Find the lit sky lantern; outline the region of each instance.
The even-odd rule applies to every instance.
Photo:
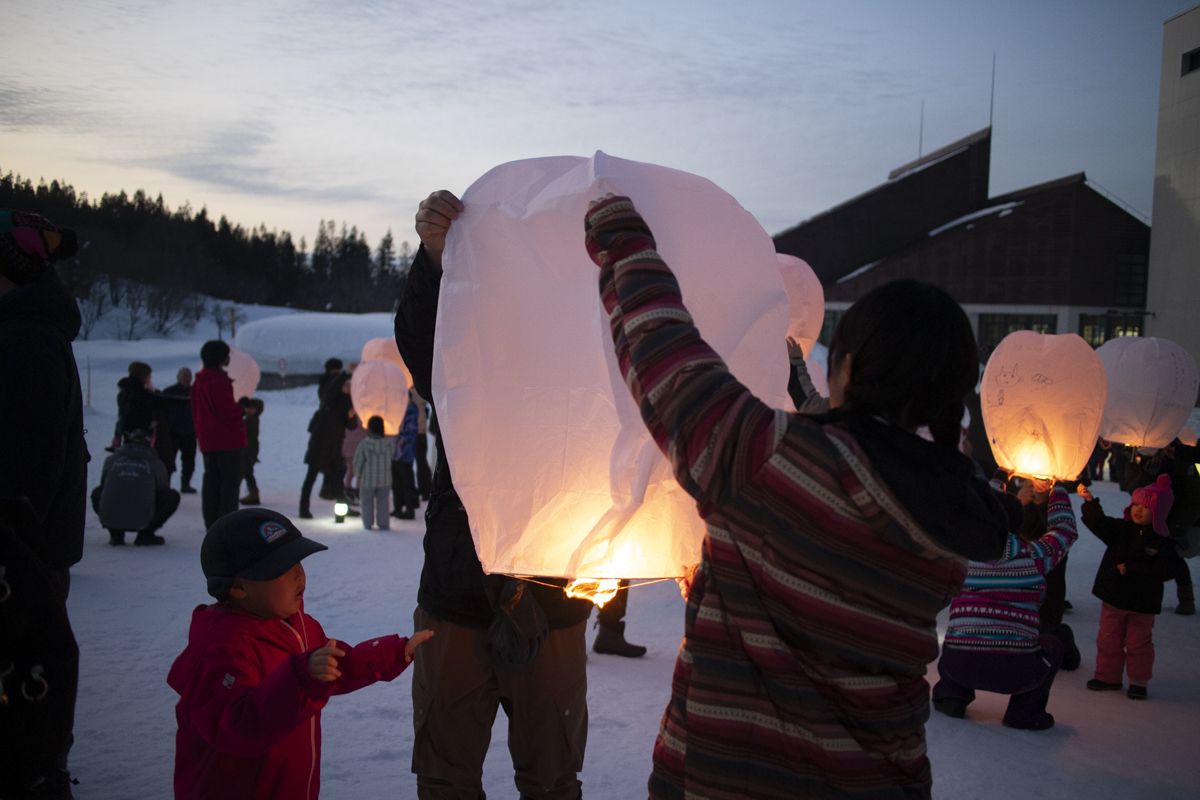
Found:
[[[823,287],[810,266],[800,258],[785,254],[776,254],[777,262],[788,298],[789,312],[788,336],[798,342],[806,358],[810,355],[823,327],[825,305]]]
[[[372,416],[379,416],[384,420],[385,436],[396,436],[399,432],[409,400],[408,388],[411,384],[405,371],[390,361],[381,359],[361,362],[354,370],[351,380],[351,400],[356,413],[364,426]]]
[[[578,591],[599,603],[618,578],[643,579],[678,577],[699,561],[703,527],[693,500],[675,482],[668,463],[651,440],[616,365],[608,321],[598,298],[596,270],[584,248],[583,221],[589,202],[609,193],[630,195],[653,230],[658,248],[679,278],[683,295],[704,338],[722,355],[736,376],[763,400],[779,408],[787,402],[787,303],[770,236],[734,199],[704,178],[662,167],[617,159],[598,152],[593,158],[557,157],[507,163],[490,171],[464,192],[465,211],[450,229],[444,256],[433,369],[433,394],[456,487],[468,511],[477,553],[486,573],[570,578]]]
[[[1084,340],[1075,334],[1050,335],[1018,330],[1004,338],[989,358],[981,383],[981,404],[984,424],[996,464],[1021,476],[1070,480],[1077,478],[1095,449],[1106,396],[1105,370],[1099,358]]]
[[[1120,337],[1107,342],[1096,351],[1106,369],[1108,393],[1100,434],[1104,439],[1140,448],[1162,448],[1169,444],[1187,422],[1195,403],[1200,382],[1195,361],[1185,349],[1170,340],[1152,337]]]
[[[242,397],[251,397],[255,394],[261,375],[259,367],[255,359],[235,347],[230,346],[230,361],[225,370],[233,382],[234,396],[236,400]]]
[[[371,338],[363,347],[360,360],[362,362],[382,360],[391,362],[400,368],[404,373],[408,386],[412,387],[412,380],[411,375],[400,354],[394,337]]]

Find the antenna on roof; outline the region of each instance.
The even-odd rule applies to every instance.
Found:
[[[924,119],[925,101],[922,97],[921,104],[918,150],[918,160],[923,155],[923,131]]]
[[[996,64],[996,53],[994,50],[993,55],[991,83],[991,91],[989,103],[989,120],[988,127],[991,128],[993,123],[995,86]]]

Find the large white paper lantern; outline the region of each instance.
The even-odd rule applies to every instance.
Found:
[[[669,464],[650,438],[616,365],[609,325],[597,291],[598,271],[584,249],[584,219],[589,202],[609,193],[629,195],[652,228],[659,250],[678,276],[684,298],[702,335],[724,358],[736,376],[763,400],[779,408],[786,402],[787,367],[786,350],[787,304],[770,236],[735,200],[706,179],[671,169],[596,154],[593,158],[557,157],[507,163],[488,172],[463,194],[465,211],[451,226],[444,255],[433,369],[433,397],[456,487],[468,511],[478,557],[488,573],[601,579],[675,577],[699,561],[703,527],[693,500],[675,483]]]
[[[411,374],[403,360],[394,337],[381,337],[369,340],[363,347],[360,360],[362,362],[383,360],[392,363],[401,369],[405,376],[408,387],[412,386]]]
[[[404,370],[387,360],[372,360],[362,362],[354,369],[351,380],[351,400],[356,413],[364,427],[371,416],[379,416],[384,420],[385,435],[393,436],[398,434],[409,402],[408,388],[410,384],[408,377]]]
[[[810,355],[823,327],[825,309],[823,287],[812,269],[803,259],[787,254],[777,254],[777,262],[788,298],[789,308],[789,321],[787,335],[799,344],[806,358]]]
[[[1099,435],[1107,440],[1141,448],[1162,448],[1169,444],[1187,422],[1195,403],[1200,382],[1195,361],[1185,349],[1170,340],[1152,337],[1121,337],[1108,341],[1096,351],[1107,372],[1108,395]]]
[[[1003,339],[988,360],[981,383],[982,416],[996,465],[1022,476],[1071,480],[1077,478],[1095,449],[1107,391],[1103,364],[1089,345],[1076,334],[1050,335],[1018,330]]]
[[[235,347],[230,346],[230,363],[224,368],[232,381],[235,400],[244,397],[251,397],[255,394],[261,375],[257,362],[252,357]]]

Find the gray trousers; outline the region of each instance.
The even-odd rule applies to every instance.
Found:
[[[369,530],[377,523],[380,530],[388,530],[390,526],[390,487],[385,486],[366,489],[360,488],[359,495],[360,509],[363,527]]]
[[[482,771],[498,706],[502,706],[508,717],[508,744],[515,772],[515,784],[521,796],[549,800],[574,800],[583,796],[578,774],[582,769],[588,729],[585,632],[586,620],[564,629],[550,631],[536,660],[522,671],[498,672],[491,667],[486,650],[486,630],[461,626],[436,617],[419,608],[414,612],[414,630],[433,629],[437,634],[415,650],[412,683],[414,731],[412,770],[416,775],[420,800],[476,800],[483,798]]]

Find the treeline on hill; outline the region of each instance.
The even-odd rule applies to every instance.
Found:
[[[201,296],[238,302],[345,312],[390,311],[400,282],[412,259],[408,242],[396,245],[390,229],[373,251],[357,228],[322,220],[310,253],[303,237],[297,244],[287,231],[245,228],[222,217],[213,222],[205,207],[196,212],[187,204],[171,211],[160,196],[151,199],[144,192],[105,194],[96,202],[58,180],[36,184],[10,172],[0,174],[0,207],[39,212],[60,226],[75,229],[80,245],[77,257],[59,267],[61,277],[80,302],[84,317],[83,337],[88,337],[97,320],[109,313],[120,313],[119,336],[133,339],[151,332],[163,335],[178,327],[191,327],[207,314],[223,320],[231,311]]]

